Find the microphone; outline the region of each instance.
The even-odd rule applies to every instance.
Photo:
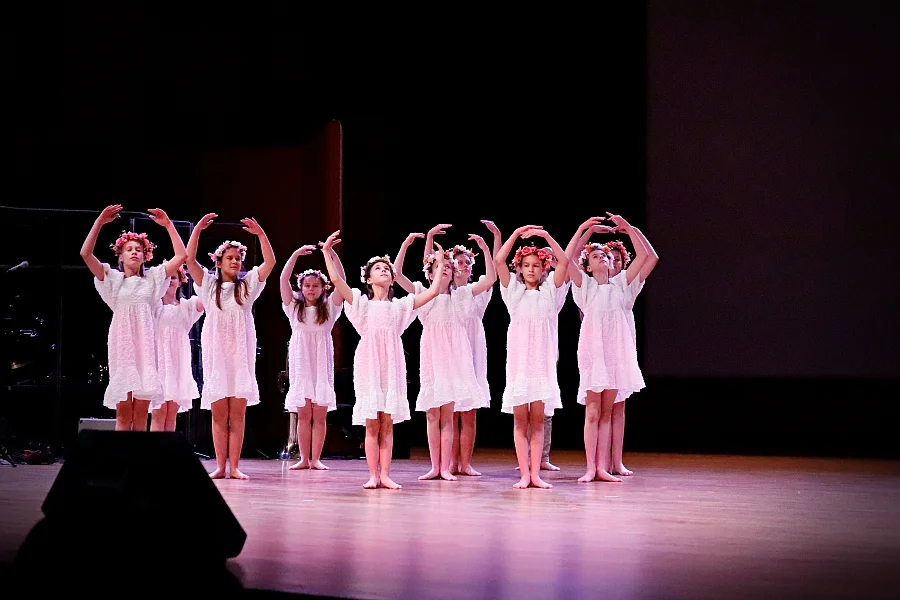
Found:
[[[18,264],[6,270],[8,271],[5,272],[11,272],[15,271],[19,269],[24,269],[29,267],[29,262],[27,261],[23,261]]]

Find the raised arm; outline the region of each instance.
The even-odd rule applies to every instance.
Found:
[[[95,220],[80,250],[80,255],[94,277],[101,281],[104,281],[105,273],[101,261],[94,256],[94,250],[99,233],[102,226],[118,218],[119,214],[123,207],[119,204],[107,206]]]
[[[494,254],[494,263],[497,276],[501,284],[504,288],[509,286],[510,272],[507,263],[508,256],[516,240],[523,233],[531,229],[540,227],[533,225],[526,225],[516,229],[501,247]]]
[[[563,248],[559,244],[547,231],[541,228],[535,228],[523,233],[522,238],[536,237],[540,237],[546,240],[557,260],[557,266],[554,270],[554,277],[555,287],[560,287],[567,281],[570,259]]]
[[[415,292],[415,287],[412,281],[402,273],[403,265],[405,261],[405,256],[408,248],[415,239],[425,237],[422,233],[410,233],[401,245],[394,262],[395,274],[395,281],[402,289],[411,294]]]
[[[493,237],[493,245],[491,255],[496,255],[499,251],[503,242],[500,231],[493,221],[487,220],[480,220],[488,229],[492,233]],[[485,260],[487,261],[487,257]]]
[[[283,305],[288,306],[294,299],[293,289],[290,282],[297,259],[300,256],[310,255],[317,247],[313,245],[304,245],[294,251],[287,261],[280,275],[279,284],[280,293]]]
[[[274,251],[268,238],[264,231],[258,223],[255,218],[245,218],[240,220],[244,225],[243,229],[248,232],[257,236],[260,242],[263,255],[263,263],[258,268],[259,281],[263,282],[273,270],[276,264],[276,260]]]
[[[448,224],[438,224],[432,228],[427,232],[423,254],[423,262],[434,250],[434,235],[441,235],[446,233],[446,229],[453,225]]]
[[[497,279],[496,269],[489,249],[484,239],[480,236],[476,234],[469,234],[469,240],[475,241],[484,255],[485,268],[486,272],[485,277],[476,282],[472,287],[472,294],[477,295],[488,290],[493,286]]]
[[[616,226],[617,231],[626,233],[629,237],[635,250],[635,257],[626,270],[626,281],[628,285],[638,276],[648,256],[648,254],[643,245],[638,235],[634,232],[633,228],[623,217],[607,212],[608,217]]]
[[[578,260],[581,251],[588,241],[593,233],[610,233],[614,232],[615,228],[598,224],[604,219],[601,217],[591,217],[578,227],[568,244],[565,250],[565,254],[570,262],[567,271],[567,275],[577,287],[581,286],[581,279],[582,273],[578,266]]]
[[[346,281],[345,271],[341,259],[333,247],[331,248],[330,254],[338,275],[341,280]],[[336,288],[335,288],[331,295],[331,300],[334,305],[340,305],[345,299],[344,294]]]
[[[334,258],[336,255],[333,251],[333,247],[341,241],[338,237],[340,230],[336,230],[322,244],[322,252],[329,278],[335,287],[335,293],[340,293],[348,304],[353,304],[353,299],[352,291],[335,262]]]
[[[429,287],[424,291],[415,295],[413,308],[416,309],[433,300],[439,293],[440,288],[445,275],[443,267],[446,260],[443,250],[439,244],[434,243],[436,255],[435,262],[433,266],[433,272],[435,275]]]
[[[151,218],[158,224],[166,228],[170,238],[174,251],[174,255],[172,259],[164,262],[166,276],[170,277],[177,272],[180,266],[185,262],[187,254],[184,243],[173,224],[163,209],[156,208],[147,210]]]
[[[192,231],[186,249],[187,254],[186,259],[188,270],[195,285],[202,286],[203,277],[207,270],[197,261],[197,255],[200,233],[210,225],[217,216],[217,213],[208,213],[199,220]]]
[[[654,269],[659,260],[659,256],[650,244],[646,237],[638,227],[632,227],[632,229],[639,239],[644,249],[647,253],[647,257],[639,272],[640,281],[644,281]]]

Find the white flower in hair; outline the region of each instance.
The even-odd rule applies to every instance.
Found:
[[[360,281],[365,284],[366,282],[366,272],[377,262],[384,262],[389,265],[391,272],[395,272],[393,264],[391,262],[389,255],[381,256],[374,256],[368,260],[366,264],[360,268]]]
[[[432,252],[423,259],[423,272],[428,280],[431,280],[431,273],[433,265],[437,257],[437,252]],[[450,251],[445,251],[444,256],[446,260],[450,260],[452,256]]]
[[[237,241],[230,241],[226,240],[215,250],[214,255],[217,259],[221,259],[225,251],[230,248],[237,248],[240,253],[241,260],[244,261],[246,257],[247,247],[239,242]]]
[[[326,290],[330,288],[331,284],[326,275],[319,270],[311,269],[307,269],[296,276],[298,286],[302,284],[303,280],[308,276],[313,275],[318,277],[322,282],[323,286]]]

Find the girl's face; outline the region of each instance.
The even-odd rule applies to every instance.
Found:
[[[305,300],[307,305],[314,305],[319,301],[325,290],[322,280],[316,275],[308,275],[301,281],[301,292]]]
[[[524,281],[531,284],[538,285],[544,272],[544,265],[542,260],[535,254],[529,254],[522,258],[520,271]]]
[[[144,263],[144,245],[137,241],[128,241],[121,247],[119,254],[119,260],[122,264],[135,270],[139,268]]]
[[[614,276],[621,272],[624,267],[624,263],[623,258],[619,250],[613,250],[610,254],[611,258],[610,277]]]
[[[595,249],[590,252],[588,259],[587,272],[592,274],[605,272],[608,273],[611,267],[611,258],[609,254],[599,249]]]
[[[230,247],[223,252],[223,256],[217,260],[217,266],[221,271],[232,279],[236,279],[241,269],[242,265],[240,250],[238,248]]]
[[[442,268],[443,272],[444,281],[447,282],[453,277],[453,272],[451,263],[452,261],[445,260]],[[431,267],[431,279],[433,280],[435,276],[434,268],[437,263],[433,263]]]
[[[181,285],[179,273],[176,273],[169,277],[168,287],[168,291],[173,293]]]
[[[369,275],[366,282],[370,285],[390,285],[394,279],[392,271],[389,265],[381,260],[372,265],[369,271]]]
[[[467,282],[472,275],[473,266],[472,261],[468,255],[464,253],[458,253],[454,258],[455,268],[454,273],[457,282]]]

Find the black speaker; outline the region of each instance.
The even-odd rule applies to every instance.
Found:
[[[41,508],[45,516],[32,530],[16,556],[16,566],[30,581],[45,568],[54,573],[60,564],[66,565],[66,575],[82,577],[91,574],[108,583],[127,584],[136,572],[165,571],[167,565],[175,565],[176,572],[187,568],[197,575],[198,581],[207,579],[199,570],[225,570],[225,560],[239,555],[246,540],[246,534],[183,435],[178,433],[83,430],[79,435],[76,446],[66,459]],[[142,589],[154,580],[141,577]]]

